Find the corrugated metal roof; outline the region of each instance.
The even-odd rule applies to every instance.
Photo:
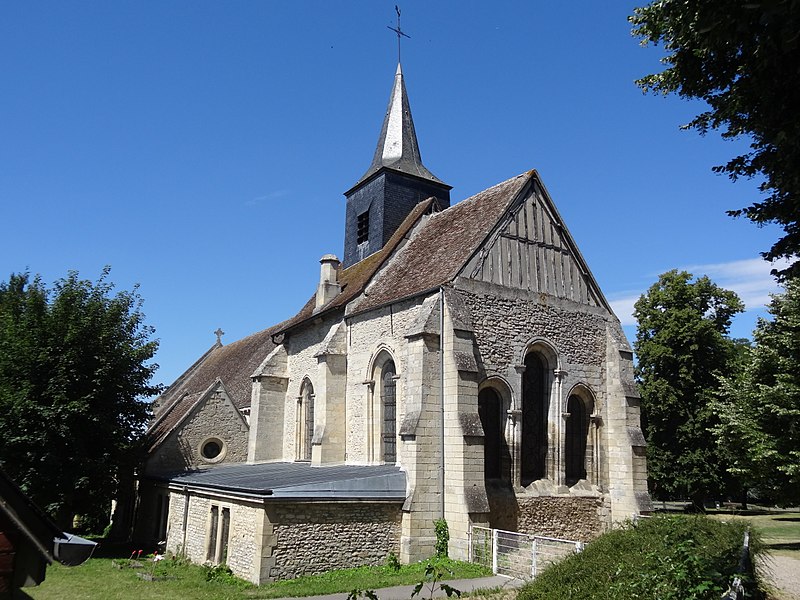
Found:
[[[219,465],[210,468],[179,473],[171,476],[153,477],[152,479],[191,488],[223,491],[278,500],[288,498],[299,499],[363,500],[367,499],[404,501],[406,494],[406,475],[396,465],[355,465],[313,466],[309,463],[298,462],[286,463],[276,463]]]

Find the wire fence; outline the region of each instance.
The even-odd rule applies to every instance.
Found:
[[[581,552],[584,546],[582,542],[473,526],[469,535],[469,551],[470,561],[492,568],[493,573],[523,579],[530,579],[535,577],[548,565],[574,553]]]

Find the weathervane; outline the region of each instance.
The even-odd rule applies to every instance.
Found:
[[[400,23],[400,18],[401,12],[398,6],[395,4],[395,9],[397,16],[397,26],[396,28],[389,26],[386,27],[393,31],[397,34],[398,46],[398,63],[400,63],[401,53],[400,55],[401,41],[401,37],[405,37],[410,39],[410,36],[401,30]]]

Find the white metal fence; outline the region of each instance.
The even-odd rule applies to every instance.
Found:
[[[473,526],[470,531],[469,540],[469,551],[470,561],[492,568],[493,573],[505,575],[521,579],[530,579],[536,577],[544,567],[569,555],[582,551],[584,544],[578,541],[574,541]]]

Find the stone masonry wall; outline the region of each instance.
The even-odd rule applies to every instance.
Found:
[[[489,499],[492,510],[490,525],[495,528],[536,535],[579,541],[589,541],[602,533],[605,528],[607,508],[605,500],[601,497],[552,496],[532,497],[517,495],[510,491],[489,490]]]
[[[389,552],[399,553],[401,511],[399,504],[369,503],[305,503],[272,505],[266,506],[267,516],[272,525],[275,543],[272,551],[273,563],[269,573],[270,578],[282,579],[323,572],[332,569],[384,563]]]
[[[486,372],[505,373],[510,365],[516,364],[520,357],[515,354],[534,336],[546,339],[555,345],[566,363],[602,366],[605,360],[605,344],[606,318],[599,310],[541,294],[533,294],[482,282],[470,282],[469,289],[460,291],[471,312],[476,338]]]
[[[287,372],[289,378],[284,410],[283,437],[283,460],[294,461],[297,454],[296,441],[296,430],[298,415],[298,400],[304,379],[308,378],[314,388],[315,392],[319,386],[318,371],[318,358],[315,356],[331,327],[338,322],[332,319],[327,319],[321,325],[307,326],[291,333],[286,343],[288,355]]]
[[[397,382],[397,404],[396,423],[402,423],[406,410],[405,401],[407,394],[409,370],[406,334],[417,316],[422,298],[375,310],[352,318],[350,322],[348,333],[347,422],[348,420],[347,445],[348,462],[365,463],[370,452],[366,448],[367,426],[367,402],[369,395],[368,386],[364,383],[373,377],[369,367],[371,361],[381,349],[386,349],[393,356],[397,374],[400,378]],[[403,444],[398,440],[398,463],[403,463]]]
[[[186,495],[172,490],[170,497],[170,508],[168,526],[167,551],[184,556],[198,565],[207,562],[209,543],[209,534],[211,507],[216,505],[220,510],[226,508],[230,510],[230,524],[226,562],[235,575],[254,583],[261,583],[260,572],[263,538],[264,509],[261,505],[195,494]],[[189,502],[189,509],[185,512],[186,502]]]
[[[579,541],[589,541],[599,535],[604,530],[601,520],[604,504],[603,499],[596,497],[518,497],[519,519],[518,531],[526,533]]]
[[[174,472],[194,466],[212,464],[201,457],[200,445],[209,438],[217,438],[224,443],[224,457],[213,462],[213,464],[245,462],[247,458],[248,438],[249,427],[223,392],[219,391],[214,393],[184,421],[180,428],[171,434],[148,460],[145,473],[152,474]]]

